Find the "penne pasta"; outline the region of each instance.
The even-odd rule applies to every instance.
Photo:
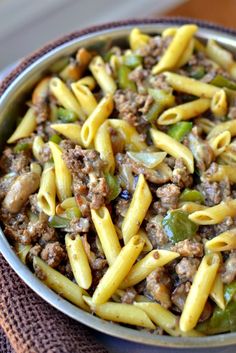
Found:
[[[184,203],[180,203],[179,206],[182,210],[190,214],[197,211],[206,209],[208,207],[197,203],[191,202],[182,202]]]
[[[219,272],[216,276],[214,283],[211,290],[210,295],[211,299],[215,302],[220,309],[224,310],[225,308],[224,291],[224,286],[220,275]]]
[[[206,249],[211,251],[214,252],[226,251],[235,250],[236,248],[236,228],[233,228],[218,235],[213,238],[213,239],[206,241],[205,245]]]
[[[128,288],[133,286],[145,279],[148,275],[158,267],[164,266],[166,264],[170,262],[176,258],[180,256],[179,255],[178,253],[166,250],[161,250],[157,249],[159,250],[153,250],[150,252],[143,258],[133,266],[128,275],[123,282],[120,287],[122,289]]]
[[[71,88],[73,92],[80,104],[83,110],[88,117],[94,111],[97,106],[97,102],[94,96],[91,91],[88,87],[87,85],[83,85],[79,80],[78,82],[74,83],[71,84]]]
[[[137,234],[143,239],[145,243],[142,251],[144,252],[148,252],[152,250],[153,248],[153,246],[151,242],[148,237],[147,233],[144,230],[140,229],[139,230]]]
[[[236,136],[236,125],[234,120],[233,120],[218,124],[217,124],[209,133],[207,137],[208,140],[216,136],[225,131],[229,131],[231,135],[231,137]]]
[[[161,114],[157,121],[159,125],[167,125],[174,124],[180,121],[187,120],[191,119],[199,115],[209,109],[211,105],[211,101],[205,98],[201,98],[196,100],[176,106],[166,110]]]
[[[193,282],[184,305],[184,307],[180,319],[179,323],[181,331],[187,332],[193,329],[196,325],[201,314],[203,310],[208,297],[214,284],[214,283],[220,263],[220,256],[214,253],[209,254],[204,256],[196,273],[194,277]]]
[[[168,84],[174,89],[177,91],[182,92],[203,98],[213,98],[216,92],[217,92],[221,89],[219,88],[214,86],[188,77],[179,75],[171,72],[163,72],[164,75]]]
[[[81,137],[83,145],[87,147],[91,144],[94,139],[98,129],[102,124],[110,115],[112,113],[113,107],[113,99],[111,94],[108,94],[104,97],[103,97],[93,112],[88,118],[85,122],[82,127],[81,133]]]
[[[137,233],[140,227],[152,200],[152,196],[150,190],[146,181],[144,177],[141,173],[139,177],[132,200],[129,207],[122,224],[122,233],[125,245],[130,239]],[[142,207],[139,206],[142,205]]]
[[[160,327],[166,332],[172,336],[177,336],[175,337],[184,336],[201,336],[203,335],[195,330],[192,330],[188,332],[184,332],[180,330],[178,322],[178,317],[176,316],[170,311],[164,308],[159,304],[158,303],[140,302],[135,302],[134,305],[139,308],[142,309],[157,326]]]
[[[121,250],[121,248],[117,234],[114,226],[109,212],[107,208],[104,206],[97,210],[91,208],[91,213],[92,219],[100,241],[103,250],[106,258],[110,267],[114,263]]]
[[[236,216],[236,200],[231,200],[224,202],[222,202],[219,204],[215,206],[207,208],[206,209],[194,212],[190,215],[189,214],[189,219],[193,222],[202,225],[209,225],[221,223],[226,217],[231,216],[233,217]]]
[[[88,259],[85,251],[83,245],[80,235],[78,234],[75,235],[67,234],[65,238],[66,249],[73,274],[76,281],[80,287],[85,289],[89,289],[92,283],[92,275]]]
[[[121,250],[119,254],[113,263],[108,269],[100,281],[93,295],[92,300],[95,305],[104,304],[115,292],[129,272],[134,263],[142,250],[144,243],[143,239],[137,235],[132,237],[129,241]]]
[[[195,122],[198,127],[202,129],[204,133],[208,134],[210,131],[211,130],[215,127],[215,123],[212,121],[206,118],[203,118],[199,117],[201,118],[196,118],[194,122]]]
[[[18,139],[29,137],[36,127],[36,114],[33,108],[29,108],[19,124],[13,133],[7,141],[8,144],[15,143]]]
[[[213,151],[215,156],[218,156],[225,151],[226,147],[229,146],[229,145],[231,141],[231,136],[230,132],[226,130],[226,131],[221,132],[220,134],[215,136],[210,139],[209,140],[209,144],[211,147]]]
[[[83,296],[86,292],[82,290],[79,286],[57,271],[48,265],[42,260],[38,257],[33,257],[33,265],[35,272],[39,271],[40,277],[43,282],[50,288],[63,297],[84,310],[89,311],[89,306],[83,301]]]
[[[79,124],[69,123],[64,123],[62,124],[51,124],[51,128],[69,139],[76,144],[83,146],[82,140],[81,137],[81,127]]]
[[[61,202],[69,197],[71,197],[72,193],[71,188],[72,180],[70,172],[67,167],[62,157],[62,151],[60,147],[56,144],[52,142],[49,142],[49,146],[51,150],[54,162],[55,168],[55,173],[56,185],[57,193],[58,197]]]
[[[133,28],[130,33],[129,40],[130,48],[135,51],[136,50],[144,46],[149,42],[150,38],[149,36],[143,33],[137,28]]]
[[[115,161],[113,153],[112,145],[111,140],[109,129],[109,121],[105,121],[98,129],[94,139],[94,144],[95,150],[96,150],[100,153],[100,157],[106,164],[105,171],[109,173],[114,173],[115,167]]]
[[[98,84],[101,88],[104,94],[112,94],[116,91],[117,87],[115,82],[111,75],[108,74],[105,64],[101,56],[95,56],[91,61],[89,67],[89,68],[92,73]]]
[[[227,179],[231,182],[234,183],[236,182],[235,167],[230,165],[218,165],[216,171],[215,170],[213,174],[207,174],[206,172],[205,176],[207,179],[208,180],[212,182],[214,181],[218,181],[218,182],[222,180]]]
[[[92,91],[93,91],[96,86],[96,82],[94,78],[91,76],[86,76],[77,81],[80,85],[87,86],[91,92]]]
[[[56,201],[56,184],[54,167],[50,165],[45,165],[44,171],[43,172],[41,176],[40,185],[40,187],[37,196],[37,200],[39,208],[45,213],[49,216],[51,216],[55,215]]]
[[[90,297],[84,296],[84,300],[90,307],[93,312],[97,315],[103,319],[107,320],[111,320],[115,322],[125,323],[128,324],[143,327],[150,329],[155,329],[155,326],[149,318],[147,314],[141,309],[133,305],[129,304],[120,303],[108,302],[104,304],[98,305],[95,306],[93,302]]]
[[[34,156],[39,162],[43,162],[42,156],[43,148],[45,145],[45,144],[41,136],[36,136],[33,141],[32,150]]]
[[[152,128],[150,130],[152,140],[156,147],[166,152],[172,156],[176,158],[182,158],[188,169],[190,173],[194,173],[194,164],[192,152],[185,146],[173,138],[162,132],[156,129]]]
[[[211,110],[213,113],[215,117],[220,118],[226,116],[228,108],[227,98],[225,90],[222,89],[215,93],[215,94],[212,99],[211,104]]]
[[[136,151],[141,151],[147,148],[146,144],[137,132],[136,129],[127,122],[123,120],[117,119],[109,119],[109,125],[113,128],[120,132],[123,136],[125,138],[127,150]]]
[[[185,50],[181,56],[178,62],[177,67],[178,68],[179,68],[185,65],[189,62],[190,59],[193,54],[194,47],[195,43],[194,39],[192,38],[189,42]]]
[[[66,85],[60,78],[54,77],[50,80],[49,88],[50,87],[51,92],[62,106],[67,109],[74,112],[81,120],[85,120],[85,115],[79,103],[73,94]]]
[[[196,25],[184,25],[177,29],[177,30],[170,44],[161,58],[157,65],[153,67],[152,72],[152,74],[157,74],[163,71],[172,69],[176,68],[179,61],[189,44],[193,36],[197,30],[198,29]]]

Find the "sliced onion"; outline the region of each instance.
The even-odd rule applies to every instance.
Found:
[[[147,168],[153,169],[154,168],[160,164],[164,159],[166,157],[167,153],[163,152],[134,152],[128,151],[130,152],[127,152],[128,157],[135,161],[136,162],[141,164]]]

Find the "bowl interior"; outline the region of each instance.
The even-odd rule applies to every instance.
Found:
[[[96,50],[100,52],[105,50],[110,45],[118,45],[124,48],[127,44],[127,38],[130,31],[134,26],[138,26],[142,31],[152,34],[157,34],[167,27],[179,25],[180,21],[169,20],[161,21],[156,20],[152,21],[140,21],[132,21],[122,24],[100,26],[86,34],[82,35],[79,34],[72,39],[54,48],[44,55],[39,54],[37,59],[26,67],[9,86],[0,98],[0,147],[1,149],[12,132],[16,124],[16,120],[21,110],[21,105],[27,98],[28,94],[38,80],[48,72],[48,68],[56,61],[65,56],[73,54],[80,47],[84,47]],[[145,332],[123,327],[119,325],[107,322],[83,311],[62,298],[48,288],[36,278],[26,266],[22,264],[11,248],[1,229],[0,230],[0,249],[4,257],[23,280],[39,295],[52,305],[64,313],[72,318],[104,333],[132,341],[151,345],[167,347],[211,347],[236,344],[236,333],[226,334],[200,338],[188,337],[178,338],[166,336],[155,336]],[[209,38],[215,38],[219,43],[228,48],[233,52],[236,52],[236,41],[233,35],[222,29],[204,24],[201,25],[198,36],[202,40]]]

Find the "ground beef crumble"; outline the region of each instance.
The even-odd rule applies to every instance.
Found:
[[[180,194],[180,189],[177,185],[173,184],[167,184],[157,188],[156,193],[157,197],[160,198],[161,203],[164,208],[169,209],[174,209],[178,207],[179,198]]]

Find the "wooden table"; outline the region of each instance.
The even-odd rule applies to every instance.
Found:
[[[182,16],[195,18],[215,22],[228,27],[236,28],[236,0],[189,0],[184,3],[164,13],[164,15],[177,16]]]

